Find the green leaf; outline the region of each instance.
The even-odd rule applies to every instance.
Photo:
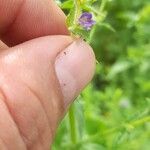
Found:
[[[110,79],[113,79],[116,75],[125,71],[131,67],[131,63],[127,61],[119,61],[115,63],[110,70],[107,77]]]
[[[117,32],[116,31],[110,24],[106,23],[98,23],[99,26],[102,26],[108,29],[113,32]]]
[[[73,7],[73,1],[71,0],[67,0],[69,1],[66,1],[61,4],[61,8],[64,9],[72,9]]]

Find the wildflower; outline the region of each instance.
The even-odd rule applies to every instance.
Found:
[[[82,14],[79,19],[80,20],[78,20],[80,25],[87,30],[90,30],[92,27],[96,22],[93,20],[92,21],[92,17],[93,17],[91,13],[87,12],[86,12],[82,13]]]

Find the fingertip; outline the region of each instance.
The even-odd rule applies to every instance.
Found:
[[[93,51],[91,47],[86,43],[82,40],[78,40],[74,42],[63,51],[57,58],[55,65],[56,70],[59,81],[61,85],[62,90],[64,97],[65,105],[67,105],[74,100],[75,97],[79,95],[79,94],[83,89],[91,80],[94,74],[95,70],[95,56]]]

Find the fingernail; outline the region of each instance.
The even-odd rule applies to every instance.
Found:
[[[83,89],[90,81],[92,78],[95,71],[95,57],[92,48],[86,43],[83,40],[79,39],[78,39],[70,45],[57,56],[55,64],[56,73],[61,86],[62,91],[64,98],[64,104],[67,105],[71,103],[80,93]]]

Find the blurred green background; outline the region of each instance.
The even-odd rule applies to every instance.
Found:
[[[71,129],[69,120],[67,115],[59,127],[58,132],[53,145],[53,150],[150,150],[150,0],[113,0],[108,3],[106,8],[107,12],[107,16],[105,22],[109,23],[115,30],[115,33],[104,27],[99,27],[97,26],[95,34],[92,40],[92,46],[95,52],[98,62],[95,76],[92,82],[83,92],[74,105],[75,117],[74,127],[73,128],[76,133],[75,137],[71,137]]]

